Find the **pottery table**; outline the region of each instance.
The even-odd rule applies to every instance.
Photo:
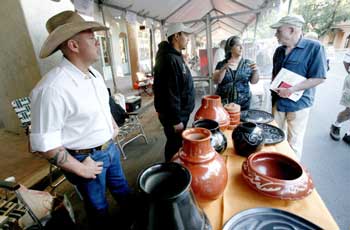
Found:
[[[207,203],[199,203],[207,215],[214,230],[221,230],[223,225],[234,215],[244,210],[259,207],[268,207],[280,209],[293,213],[310,221],[324,229],[331,230],[335,230],[339,229],[336,223],[317,191],[314,189],[312,193],[307,197],[301,200],[294,201],[286,200],[281,200],[265,196],[250,188],[241,175],[241,167],[246,158],[236,154],[233,145],[231,136],[232,130],[227,130],[224,132],[228,141],[228,147],[222,155],[224,157],[228,171],[228,181],[223,195],[217,200]],[[287,141],[284,141],[278,144],[265,146],[261,151],[271,151],[283,153],[295,159],[295,156]]]

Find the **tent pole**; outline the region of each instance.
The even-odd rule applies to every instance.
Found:
[[[260,13],[257,13],[256,16],[256,18],[254,30],[254,44],[256,40],[257,28],[258,24],[260,20]]]
[[[111,54],[112,54],[111,50],[110,35],[108,31],[106,29],[105,33],[106,37],[107,51],[109,57],[111,68],[112,78],[114,91],[112,92],[117,93],[118,93],[116,81],[115,76],[115,70],[114,59],[113,59]],[[103,23],[106,27],[105,17],[104,13],[103,6],[102,4],[99,4],[100,9],[102,14]]]
[[[212,42],[211,25],[211,18],[209,12],[206,16],[206,27],[207,47],[208,66],[209,80],[209,94],[212,94],[213,92],[212,74],[213,70],[212,69],[212,61],[213,63],[212,56]]]
[[[292,0],[289,0],[288,11],[288,16],[290,13],[292,4]]]

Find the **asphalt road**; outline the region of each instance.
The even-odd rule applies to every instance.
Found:
[[[315,102],[311,110],[307,129],[304,141],[304,148],[301,162],[310,172],[316,188],[341,230],[345,230],[350,229],[350,176],[347,176],[350,171],[350,146],[341,140],[338,142],[332,140],[329,135],[330,126],[336,119],[338,113],[345,108],[339,104],[343,85],[343,81],[346,75],[345,69],[342,63],[344,52],[337,52],[331,60],[330,65],[330,69],[327,73],[327,78],[325,82],[317,87]],[[269,111],[271,105],[264,100],[261,106],[253,104],[253,108]],[[197,92],[195,112],[200,107],[202,95]],[[341,138],[346,131],[350,129],[350,121],[344,123],[341,132]],[[258,84],[265,85],[264,81],[268,81],[265,90],[268,90],[270,80],[261,80]],[[193,122],[194,112],[190,118],[189,126]]]
[[[334,141],[330,138],[329,133],[331,123],[335,121],[337,115],[344,107],[339,104],[344,79],[346,72],[342,64],[343,52],[339,52],[335,54],[335,59],[331,61],[330,66],[326,81],[317,87],[316,100],[310,115],[307,131],[305,136],[302,160],[302,164],[308,168],[311,173],[313,179],[317,190],[321,196],[329,210],[335,219],[341,230],[349,229],[350,225],[350,198],[349,194],[350,190],[350,177],[346,176],[350,171],[350,146],[341,140],[338,142]],[[342,137],[346,131],[350,129],[350,121],[343,124],[341,132]]]

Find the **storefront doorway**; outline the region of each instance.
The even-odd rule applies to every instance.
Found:
[[[119,34],[119,43],[120,49],[121,63],[123,74],[124,76],[129,75],[130,75],[130,68],[128,46],[127,38],[126,34],[122,32],[122,33]]]
[[[105,79],[105,81],[111,80],[112,78],[112,73],[111,62],[110,58],[108,54],[107,45],[107,41],[105,35],[100,34],[96,34],[96,38],[99,42],[100,44],[100,51],[102,66],[103,75]]]

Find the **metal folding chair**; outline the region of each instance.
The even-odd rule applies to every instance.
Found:
[[[24,128],[25,132],[25,133],[28,137],[28,151],[31,152],[30,141],[29,137],[31,121],[30,114],[31,116],[30,103],[30,98],[28,97],[22,97],[24,98],[19,98],[12,101],[11,104],[19,119],[21,124],[21,127]]]
[[[128,115],[130,116],[128,117],[123,125],[119,127],[119,132],[116,139],[117,144],[119,147],[121,151],[121,153],[124,159],[127,159],[126,155],[124,151],[124,147],[128,144],[140,137],[142,137],[148,145],[148,141],[142,125],[138,117],[138,113],[136,112],[129,112]]]
[[[25,130],[25,132],[28,137],[28,151],[32,153],[33,152],[30,146],[30,141],[29,137],[31,125],[31,113],[30,102],[31,102],[29,97],[21,97],[23,98],[19,98],[12,101],[11,104],[19,119],[20,119],[21,125]],[[53,192],[59,185],[65,181],[65,177],[63,175],[59,177],[59,178],[55,180],[53,179],[54,175],[54,173],[58,168],[50,163],[48,178],[49,178],[49,187],[51,188],[51,192]]]
[[[146,95],[151,96],[153,95],[153,90],[152,88],[154,80],[153,76],[145,74],[146,73],[140,72],[138,72],[136,73],[137,77],[137,81],[136,83],[138,91],[139,89],[139,94],[141,95],[143,91]]]
[[[8,198],[7,195],[4,199],[0,198],[0,215],[1,219],[0,228],[5,230],[9,229],[18,229],[18,223],[19,219],[23,217],[27,212],[32,219],[35,225],[36,226],[31,226],[31,229],[43,229],[43,225],[42,223],[31,208],[25,201],[22,197],[21,193],[17,190],[21,187],[17,182],[0,181],[0,188],[6,192],[15,192],[15,197]]]

